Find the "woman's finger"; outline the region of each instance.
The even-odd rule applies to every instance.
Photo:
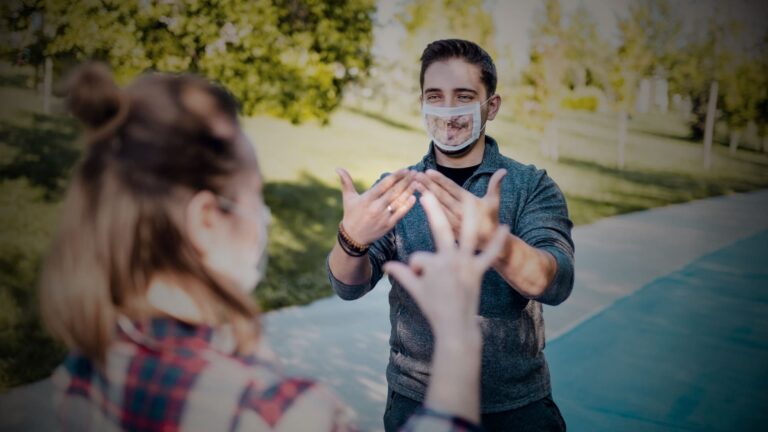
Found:
[[[419,303],[422,295],[422,284],[419,278],[409,266],[397,261],[389,261],[383,265],[384,271],[392,276],[399,284],[405,288],[414,299]]]
[[[463,214],[461,224],[459,245],[463,253],[472,256],[476,250],[478,242],[479,219],[478,208],[468,199],[462,203],[462,212]]]
[[[428,191],[421,195],[420,201],[426,213],[433,236],[437,251],[447,251],[454,247],[455,239],[451,226],[445,214],[437,200],[431,192]]]

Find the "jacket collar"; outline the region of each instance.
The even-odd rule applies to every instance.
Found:
[[[473,175],[482,174],[486,173],[491,174],[503,167],[502,161],[502,157],[499,151],[497,142],[491,137],[486,134],[485,138],[483,158],[480,165]],[[429,150],[422,160],[414,167],[420,171],[425,171],[428,169],[437,169],[435,154],[434,144],[430,142]]]

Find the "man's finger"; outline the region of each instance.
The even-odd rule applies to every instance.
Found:
[[[499,169],[491,176],[486,192],[485,197],[498,201],[500,195],[501,183],[507,172],[505,169]]]
[[[455,182],[436,170],[430,169],[425,172],[426,176],[430,178],[444,189],[456,200],[461,200],[465,190]]]
[[[388,205],[395,205],[397,200],[403,192],[412,186],[413,180],[415,173],[411,171],[407,171],[406,174],[384,193],[379,199],[383,201],[385,208],[387,204]]]
[[[449,208],[456,208],[459,204],[459,200],[455,199],[455,197],[446,191],[446,190],[436,183],[432,181],[427,183],[426,187],[437,199],[444,207]]]
[[[344,199],[348,196],[353,194],[357,194],[354,184],[350,175],[344,168],[337,168],[335,171],[339,176],[341,183],[341,188]]]
[[[445,214],[435,196],[431,192],[427,191],[421,196],[420,201],[426,213],[435,243],[436,251],[449,250],[454,246],[455,238],[449,222]]]
[[[406,169],[402,169],[390,174],[385,177],[380,181],[372,188],[370,190],[373,199],[376,199],[380,197],[407,174],[408,170]]]
[[[400,202],[395,208],[394,206],[395,211],[391,215],[388,222],[391,226],[393,226],[408,213],[415,204],[417,200],[415,195],[411,194],[404,202]]]
[[[490,267],[500,254],[509,235],[509,227],[506,225],[499,225],[489,241],[487,242],[484,250],[476,257],[477,261],[482,267],[484,270]]]

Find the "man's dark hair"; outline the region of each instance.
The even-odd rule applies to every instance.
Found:
[[[495,93],[497,82],[497,72],[492,58],[485,50],[475,43],[470,41],[459,39],[446,39],[432,42],[425,48],[420,59],[421,63],[420,80],[421,89],[423,90],[425,72],[429,66],[435,62],[452,58],[459,58],[471,64],[479,66],[481,70],[481,79],[485,87],[489,97]]]

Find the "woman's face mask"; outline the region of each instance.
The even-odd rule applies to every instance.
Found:
[[[454,107],[442,107],[430,105],[425,101],[422,106],[422,115],[426,130],[433,143],[441,150],[448,154],[461,152],[477,141],[485,125],[481,125],[481,106],[488,102],[489,98],[481,104],[480,102]]]

